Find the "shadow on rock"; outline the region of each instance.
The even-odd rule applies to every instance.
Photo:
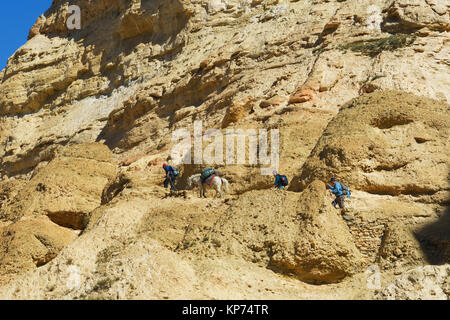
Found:
[[[416,238],[420,241],[421,248],[430,264],[437,265],[448,263],[450,262],[450,207],[447,206],[439,220],[426,226],[415,233]]]

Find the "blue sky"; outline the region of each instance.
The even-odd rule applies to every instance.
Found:
[[[0,0],[0,7],[0,71],[5,67],[8,57],[12,56],[14,52],[26,42],[29,30],[34,24],[37,18],[49,8],[53,0],[23,0],[19,1],[9,0]]]

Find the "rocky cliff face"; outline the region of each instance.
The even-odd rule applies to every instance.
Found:
[[[373,298],[376,293],[366,285],[368,266],[378,266],[384,287],[394,276],[420,265],[449,263],[448,237],[450,101],[449,58],[450,6],[444,2],[428,0],[373,0],[369,1],[235,0],[121,0],[75,1],[81,10],[82,26],[80,30],[67,29],[69,1],[57,0],[30,30],[29,41],[13,55],[0,75],[0,246],[6,249],[0,255],[0,298]],[[171,161],[172,133],[182,127],[193,131],[193,121],[201,120],[204,129],[278,129],[280,134],[280,172],[287,174],[292,184],[286,193],[264,190],[272,184],[272,178],[260,174],[260,165],[191,164],[182,165],[179,187],[185,188],[187,177],[208,165],[214,165],[231,183],[231,194],[224,200],[201,200],[196,193],[166,193],[162,187],[161,162]],[[331,205],[323,183],[333,175],[351,187],[353,195],[343,218]],[[376,297],[410,297],[399,293],[395,282]]]

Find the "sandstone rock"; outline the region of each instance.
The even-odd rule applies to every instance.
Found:
[[[42,161],[47,161],[55,145],[71,142],[82,143],[104,140],[116,152],[127,152],[133,148],[156,148],[165,142],[184,112],[179,112],[186,107],[196,107],[195,118],[207,118],[209,127],[219,127],[226,109],[234,102],[252,96],[258,101],[267,96],[282,95],[291,96],[303,84],[317,91],[315,100],[303,102],[308,107],[313,104],[322,109],[337,112],[338,106],[366,91],[394,88],[448,101],[445,34],[427,34],[421,29],[420,43],[391,52],[384,52],[373,59],[336,49],[347,41],[358,43],[369,39],[387,37],[385,33],[367,36],[366,23],[374,11],[383,13],[386,5],[382,0],[374,2],[375,11],[356,1],[316,3],[290,2],[287,9],[282,11],[283,19],[270,19],[259,23],[256,29],[248,18],[260,14],[262,9],[269,12],[277,6],[276,2],[245,4],[239,1],[214,2],[224,9],[211,16],[206,13],[207,3],[183,1],[129,2],[100,0],[95,2],[82,1],[78,4],[84,13],[82,32],[66,28],[67,3],[55,2],[33,29],[34,37],[10,59],[8,67],[3,70],[0,91],[0,114],[26,116],[27,122],[5,116],[12,138],[0,152],[5,159],[2,171],[9,176],[26,174]],[[243,18],[214,29],[214,37],[210,38],[209,26],[224,18],[234,17],[239,11]],[[412,9],[406,9],[402,1],[392,5],[402,11],[429,10],[423,1]],[[260,116],[254,113],[257,125],[269,115]],[[440,12],[438,4],[430,3],[431,7]],[[80,42],[69,41],[70,37],[84,40]],[[415,54],[418,48],[426,49],[419,55]],[[296,12],[312,12],[299,17]],[[299,100],[310,99],[308,94]],[[197,68],[207,61],[205,68]],[[129,99],[135,94],[139,99]],[[59,110],[54,113],[45,110]]]
[[[288,9],[288,5],[284,4],[282,5],[278,5],[273,7],[269,10],[265,12],[260,16],[259,15],[258,19],[260,22],[265,22],[272,19],[275,19],[281,16],[286,13],[287,9]]]
[[[315,94],[315,90],[314,90],[310,88],[301,88],[291,96],[289,100],[289,103],[301,103],[305,102],[310,101],[312,100]]]
[[[352,237],[342,219],[324,198],[324,184],[315,180],[300,196],[300,202],[297,207],[297,212],[305,220],[299,221],[299,231],[294,245],[284,244],[274,246],[272,260],[275,265],[283,269],[291,271],[298,275],[302,280],[320,283],[335,282],[355,273],[362,267],[363,260],[359,252],[354,245]]]
[[[406,29],[415,28],[420,28],[425,26],[431,29],[435,29],[444,31],[448,31],[450,29],[449,16],[449,5],[435,1],[413,0],[398,0],[393,2],[387,11],[387,17],[384,28],[390,30]]]
[[[241,259],[224,255],[210,259],[196,255],[191,255],[185,250],[173,251],[177,244],[185,239],[184,233],[197,225],[210,228],[224,212],[227,206],[219,202],[189,200],[171,197],[163,200],[164,190],[160,190],[142,176],[142,180],[130,182],[134,187],[125,189],[123,194],[112,200],[109,204],[96,209],[87,229],[73,242],[63,249],[57,257],[45,265],[19,277],[0,287],[0,298],[5,299],[137,299],[148,297],[159,299],[197,298],[202,299],[249,298],[297,298],[307,299],[324,297],[322,288],[287,277],[280,277],[271,270]],[[346,289],[346,285],[336,284],[331,297],[356,297],[361,293]]]
[[[221,0],[209,0],[207,4],[208,9],[208,13],[213,14],[215,14],[226,9],[226,7],[225,3]]]
[[[145,157],[145,154],[139,153],[138,154],[132,155],[128,157],[121,161],[119,165],[122,166],[128,166]]]
[[[303,168],[297,186],[305,186],[314,179],[328,180],[334,175],[352,188],[366,191],[375,194],[426,196],[449,188],[447,176],[448,170],[446,163],[449,161],[448,146],[450,132],[448,110],[448,105],[435,101],[397,92],[375,92],[352,101],[342,108],[341,112],[328,126]],[[433,156],[421,157],[417,157],[418,152]]]
[[[104,145],[93,143],[94,144],[67,146],[59,150],[55,158],[46,166],[39,170],[27,184],[16,196],[10,210],[19,216],[26,216],[38,214],[46,215],[54,222],[62,226],[78,229],[84,228],[88,214],[101,204],[103,190],[110,180],[114,179],[117,171],[112,155],[108,148]]]
[[[213,246],[201,245],[189,249],[207,255],[212,253],[240,255],[249,260],[258,262],[280,272],[292,274],[304,281],[316,283],[327,283],[338,282],[344,278],[359,271],[364,261],[356,247],[345,223],[325,197],[325,185],[319,181],[315,181],[301,194],[280,192],[268,190],[264,191],[255,191],[244,194],[236,201],[229,203],[231,207],[225,217],[219,220],[212,230],[203,235],[195,232],[194,227],[188,234],[186,241],[201,240],[204,236],[212,242]]]
[[[52,97],[58,91],[67,89],[71,83],[77,79],[78,75],[87,72],[86,68],[81,60],[81,54],[80,50],[75,42],[71,42],[65,39],[56,38],[50,39],[42,35],[37,35],[18,50],[9,60],[9,66],[4,74],[0,88],[0,115],[21,115],[25,113],[34,112],[38,111],[46,100]],[[56,68],[51,66],[61,63],[61,68]],[[25,76],[24,70],[30,70]]]
[[[21,212],[17,212],[11,209],[11,207],[14,203],[14,199],[18,199],[18,196],[22,189],[26,187],[28,181],[16,179],[10,179],[5,181],[0,182],[0,220],[6,222],[10,223],[18,220],[22,216]]]
[[[35,36],[39,34],[40,34],[40,30],[41,28],[44,24],[46,19],[44,15],[41,15],[36,21],[32,28],[31,28],[29,32],[28,39],[29,40]]]
[[[150,33],[161,38],[169,36],[176,33],[184,27],[189,17],[189,13],[187,9],[184,5],[183,1],[175,0],[165,1],[159,0],[159,1],[135,3],[120,17],[120,21],[117,32],[123,40]]]
[[[227,110],[226,114],[222,122],[222,128],[225,128],[231,124],[237,122],[246,116],[250,113],[253,107],[254,103],[254,98],[249,96],[243,100],[234,102]]]
[[[377,294],[377,299],[384,300],[449,300],[448,290],[446,293],[448,275],[450,271],[450,265],[446,264],[441,266],[432,266],[430,265],[416,268],[401,275]]]
[[[401,265],[402,267],[415,266],[426,264],[426,258],[423,253],[419,241],[414,236],[412,232],[406,226],[398,224],[397,225],[393,224],[388,226],[384,233],[379,252],[379,265],[383,268],[390,268]]]
[[[121,78],[113,76],[110,80],[100,75],[103,65],[101,56],[94,50],[78,46],[75,41],[70,41],[64,37],[71,33],[78,32],[67,30],[66,21],[67,15],[67,4],[54,3],[53,7],[47,12],[47,16],[40,17],[30,32],[30,40],[14,54],[4,76],[0,91],[2,97],[0,101],[0,114],[21,114],[38,111],[49,102],[53,107],[58,106],[101,93],[110,93],[122,83]],[[103,0],[94,2],[82,1],[78,4],[84,14],[83,25],[83,30],[96,30],[88,33],[92,41],[101,43],[102,49],[111,59],[104,62],[105,67],[112,62],[120,68],[122,63],[117,63],[115,54],[116,46],[111,44],[118,38],[125,40],[149,34],[158,34],[159,39],[153,39],[157,43],[153,52],[156,56],[166,49],[170,50],[171,45],[161,48],[167,38],[179,32],[185,25],[190,14],[188,9],[178,0],[147,3],[135,2],[126,7],[119,1],[111,1]],[[101,23],[107,14],[114,18],[114,23]],[[60,34],[62,37],[48,37],[47,34]],[[180,37],[174,46],[179,46],[183,41]],[[23,71],[29,71],[25,77]],[[20,88],[12,91],[12,87]]]
[[[0,281],[16,277],[20,274],[44,265],[56,257],[57,255],[64,247],[75,239],[77,235],[74,231],[59,226],[53,223],[46,218],[42,217],[40,218],[25,218],[6,227],[0,230]]]
[[[100,220],[96,221],[96,228],[84,234],[63,250],[57,258],[34,272],[34,276],[19,278],[16,282],[2,288],[1,297],[17,298],[21,297],[26,299],[41,297],[55,297],[69,294],[73,298],[96,299],[117,297],[117,286],[126,288],[119,297],[125,298],[151,296],[157,299],[162,299],[164,291],[172,297],[181,296],[192,289],[192,281],[195,277],[192,268],[173,253],[164,248],[154,240],[147,239],[132,246],[130,242],[139,228],[139,223],[149,206],[148,202],[136,200],[133,204],[127,201],[118,206],[109,209],[102,214]],[[44,282],[37,286],[28,281],[33,277],[41,278],[42,274],[46,274]],[[169,293],[171,287],[176,287],[178,292]],[[21,283],[19,289],[14,288],[17,283]],[[126,261],[134,261],[131,265]],[[128,269],[122,269],[126,264]],[[161,262],[166,265],[162,267]],[[107,238],[102,237],[108,234]]]
[[[261,108],[265,108],[273,106],[278,106],[286,102],[286,98],[281,96],[275,96],[269,99],[265,100],[264,100],[260,102],[260,106]]]
[[[450,261],[450,207],[446,206],[440,214],[439,218],[431,222],[423,224],[415,231],[415,236],[421,243],[423,252],[430,264],[442,264]],[[449,199],[447,194],[446,201]]]
[[[175,112],[174,119],[175,121],[179,121],[195,113],[196,108],[193,106],[189,107],[187,107],[182,109]]]

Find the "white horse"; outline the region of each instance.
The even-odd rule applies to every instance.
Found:
[[[202,197],[206,198],[206,196],[205,191],[206,187],[214,188],[216,191],[216,197],[222,197],[222,191],[221,193],[222,183],[224,186],[224,188],[227,193],[229,190],[229,182],[224,178],[222,178],[218,176],[214,176],[212,180],[210,185],[204,182],[202,182],[201,174],[197,174],[190,176],[188,179],[188,186],[191,187],[195,182],[198,186],[200,191],[200,197]]]

